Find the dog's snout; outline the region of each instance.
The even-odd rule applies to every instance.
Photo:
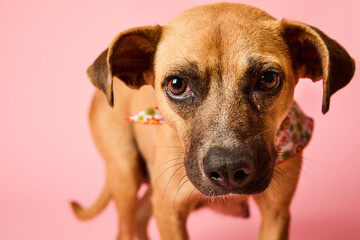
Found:
[[[241,151],[241,149],[214,148],[213,148],[207,153],[207,154],[203,161],[205,175],[214,183],[217,185],[227,189],[228,190],[234,189],[241,186],[248,178],[252,171],[251,161],[251,157],[248,153]]]

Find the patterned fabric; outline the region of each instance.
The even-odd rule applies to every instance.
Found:
[[[300,109],[297,104],[294,102],[286,117],[281,124],[277,132],[276,146],[279,153],[279,156],[276,162],[278,164],[302,152],[302,151],[308,143],[311,137],[313,129],[313,120],[305,115]],[[126,118],[128,120],[135,123],[150,124],[162,124],[166,123],[160,112],[158,108],[149,108],[146,110],[140,111]]]
[[[276,135],[277,139],[276,146],[279,153],[279,156],[276,163],[280,163],[292,157],[297,155],[302,152],[302,151],[308,143],[311,137],[313,129],[313,120],[305,115],[294,101],[292,106],[288,113],[287,117],[284,119],[279,128]]]
[[[165,122],[163,118],[158,109],[159,108],[149,108],[146,110],[140,111],[126,118],[128,120],[135,123],[150,124],[164,124]]]

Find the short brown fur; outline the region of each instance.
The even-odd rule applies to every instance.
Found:
[[[104,189],[96,203],[88,209],[81,208],[77,203],[73,203],[74,212],[81,219],[88,219],[99,213],[111,199],[115,201],[119,219],[119,239],[147,239],[146,227],[151,214],[155,216],[162,239],[187,239],[186,220],[190,212],[200,207],[207,206],[226,214],[249,217],[247,202],[249,196],[253,196],[261,210],[262,222],[258,239],[287,239],[290,219],[289,206],[297,184],[302,161],[301,154],[276,167],[275,133],[288,111],[293,101],[294,88],[300,78],[307,77],[315,81],[324,79],[323,113],[327,113],[330,103],[330,96],[349,82],[354,74],[355,64],[343,47],[316,28],[297,22],[275,19],[259,9],[240,4],[220,3],[191,9],[175,17],[168,25],[136,28],[120,33],[88,70],[89,79],[97,88],[90,111],[91,130],[97,147],[105,160],[107,177]],[[214,156],[231,164],[245,164],[249,171],[239,188],[223,188],[214,184],[205,172],[209,161],[216,165],[218,161],[213,162]],[[166,125],[152,125],[130,124],[125,121],[126,117],[138,111],[158,106],[167,123]],[[192,96],[185,98],[175,98],[166,92],[166,79],[174,76],[185,79],[192,91]],[[258,79],[265,71],[277,71],[283,80],[276,91],[262,91],[257,88]],[[137,198],[138,186],[150,179],[149,188],[141,200]],[[143,159],[146,163],[147,173],[142,170]]]

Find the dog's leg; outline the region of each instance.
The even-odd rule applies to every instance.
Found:
[[[160,235],[161,239],[184,240],[188,239],[186,228],[186,221],[189,213],[193,208],[191,203],[186,204],[186,199],[178,201],[179,196],[175,201],[175,194],[171,193],[170,196],[162,196],[164,191],[154,191],[152,199],[153,213],[156,220]],[[191,191],[185,194],[190,198]]]
[[[258,237],[259,240],[283,240],[288,239],[288,235],[290,218],[289,207],[297,184],[302,163],[302,156],[300,155],[282,163],[278,166],[275,167],[273,179],[268,189],[264,192],[255,196],[255,199],[260,209],[262,217],[262,221],[260,231]]]
[[[115,202],[118,214],[119,222],[119,231],[118,240],[133,239],[135,232],[135,219],[137,204],[137,191],[140,184],[140,180],[138,179],[137,175],[131,175],[136,171],[131,169],[128,173],[121,165],[116,163],[109,164],[108,169],[109,178],[111,179],[110,184],[113,199]],[[137,158],[133,156],[133,157],[126,156],[126,159],[118,159],[121,161],[127,160],[130,161],[137,161]]]
[[[152,214],[152,208],[150,200],[151,194],[151,188],[149,187],[146,191],[142,198],[140,200],[138,206],[136,217],[136,233],[139,240],[148,240],[147,231],[147,226],[150,218]]]
[[[118,213],[119,223],[119,232],[118,239],[132,239],[135,234],[135,219],[137,204],[137,193],[142,177],[140,165],[138,158],[139,154],[134,142],[131,126],[125,124],[125,112],[121,109],[126,109],[121,101],[116,105],[117,107],[113,109],[108,105],[104,94],[98,91],[95,95],[90,112],[90,124],[95,143],[98,149],[105,161],[106,165],[107,182],[109,185],[110,195],[115,202]]]
[[[150,170],[152,187],[153,192],[151,199],[153,209],[153,213],[159,229],[161,239],[184,240],[188,239],[186,228],[186,220],[188,215],[195,207],[200,198],[197,191],[187,178],[185,170],[183,148],[178,136],[169,126],[164,125],[158,128],[157,136],[159,145],[156,152],[155,162],[152,169]]]

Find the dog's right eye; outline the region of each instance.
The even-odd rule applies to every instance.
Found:
[[[190,87],[187,84],[184,80],[178,77],[173,77],[171,78],[166,80],[165,84],[165,88],[167,92],[171,95],[178,96],[184,96],[188,95],[191,91]]]

